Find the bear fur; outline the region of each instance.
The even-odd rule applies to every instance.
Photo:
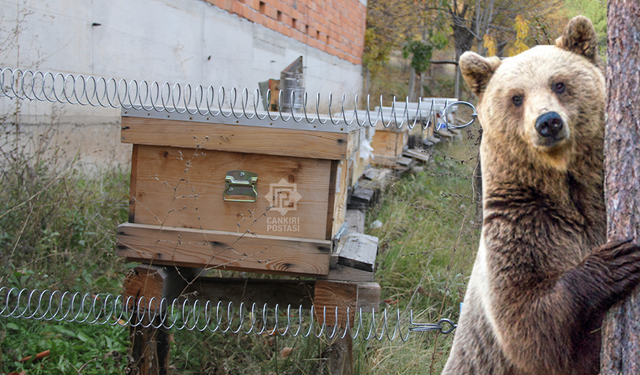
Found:
[[[481,151],[483,190],[483,224],[480,246],[466,293],[459,323],[444,374],[545,374],[595,374],[599,373],[600,327],[606,310],[629,293],[638,284],[640,273],[640,248],[629,241],[606,243],[606,218],[603,185],[603,147],[605,112],[605,82],[594,28],[587,18],[579,16],[571,20],[554,46],[538,46],[509,59],[487,58],[468,51],[459,60],[464,79],[478,97],[478,115],[483,128]]]

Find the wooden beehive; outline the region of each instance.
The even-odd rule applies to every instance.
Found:
[[[129,216],[129,222],[118,226],[117,253],[133,261],[155,264],[213,268],[294,275],[327,275],[333,239],[343,226],[346,207],[347,175],[346,161],[357,139],[350,139],[347,127],[338,125],[301,123],[229,117],[158,113],[123,109],[122,122],[122,142],[133,144]]]
[[[376,125],[375,133],[371,144],[373,148],[374,160],[377,164],[376,157],[380,160],[389,159],[394,159],[402,155],[405,146],[407,146],[409,137],[408,127],[406,124],[400,128],[392,124],[392,125],[386,128],[380,123]]]

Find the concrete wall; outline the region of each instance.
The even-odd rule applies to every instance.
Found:
[[[361,66],[312,46],[315,42],[296,39],[200,0],[0,0],[0,67],[34,69],[131,79],[140,79],[208,85],[254,90],[258,82],[273,78],[279,79],[280,71],[300,55],[304,58],[306,90],[314,97],[316,92],[321,92],[325,104],[330,91],[339,99],[344,93],[352,107],[354,94],[361,92],[362,85]],[[119,147],[119,110],[99,109],[68,105],[56,105],[57,116],[51,116],[52,108],[48,103],[31,103],[22,101],[19,122],[34,124],[54,124],[64,133],[77,136],[80,131],[83,144],[75,146],[90,150],[92,143],[100,142],[110,152]],[[0,97],[0,112],[11,121],[15,119],[15,102]],[[101,126],[101,129],[87,129],[92,126]]]

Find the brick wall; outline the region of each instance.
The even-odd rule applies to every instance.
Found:
[[[280,33],[357,65],[361,65],[364,46],[364,42],[366,7],[358,0],[212,0],[206,1],[227,11],[276,31]]]

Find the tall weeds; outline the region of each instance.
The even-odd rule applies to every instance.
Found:
[[[80,155],[64,155],[61,146],[51,141],[56,137],[57,125],[52,124],[39,134],[33,134],[30,128],[12,123],[4,123],[0,137],[0,259],[0,284],[4,284],[12,273],[31,271],[42,275],[55,276],[54,286],[75,288],[77,278],[98,278],[113,272],[118,268],[114,253],[114,236],[116,225],[126,220],[126,205],[128,201],[128,176],[126,172],[118,169],[84,171],[79,168]]]

